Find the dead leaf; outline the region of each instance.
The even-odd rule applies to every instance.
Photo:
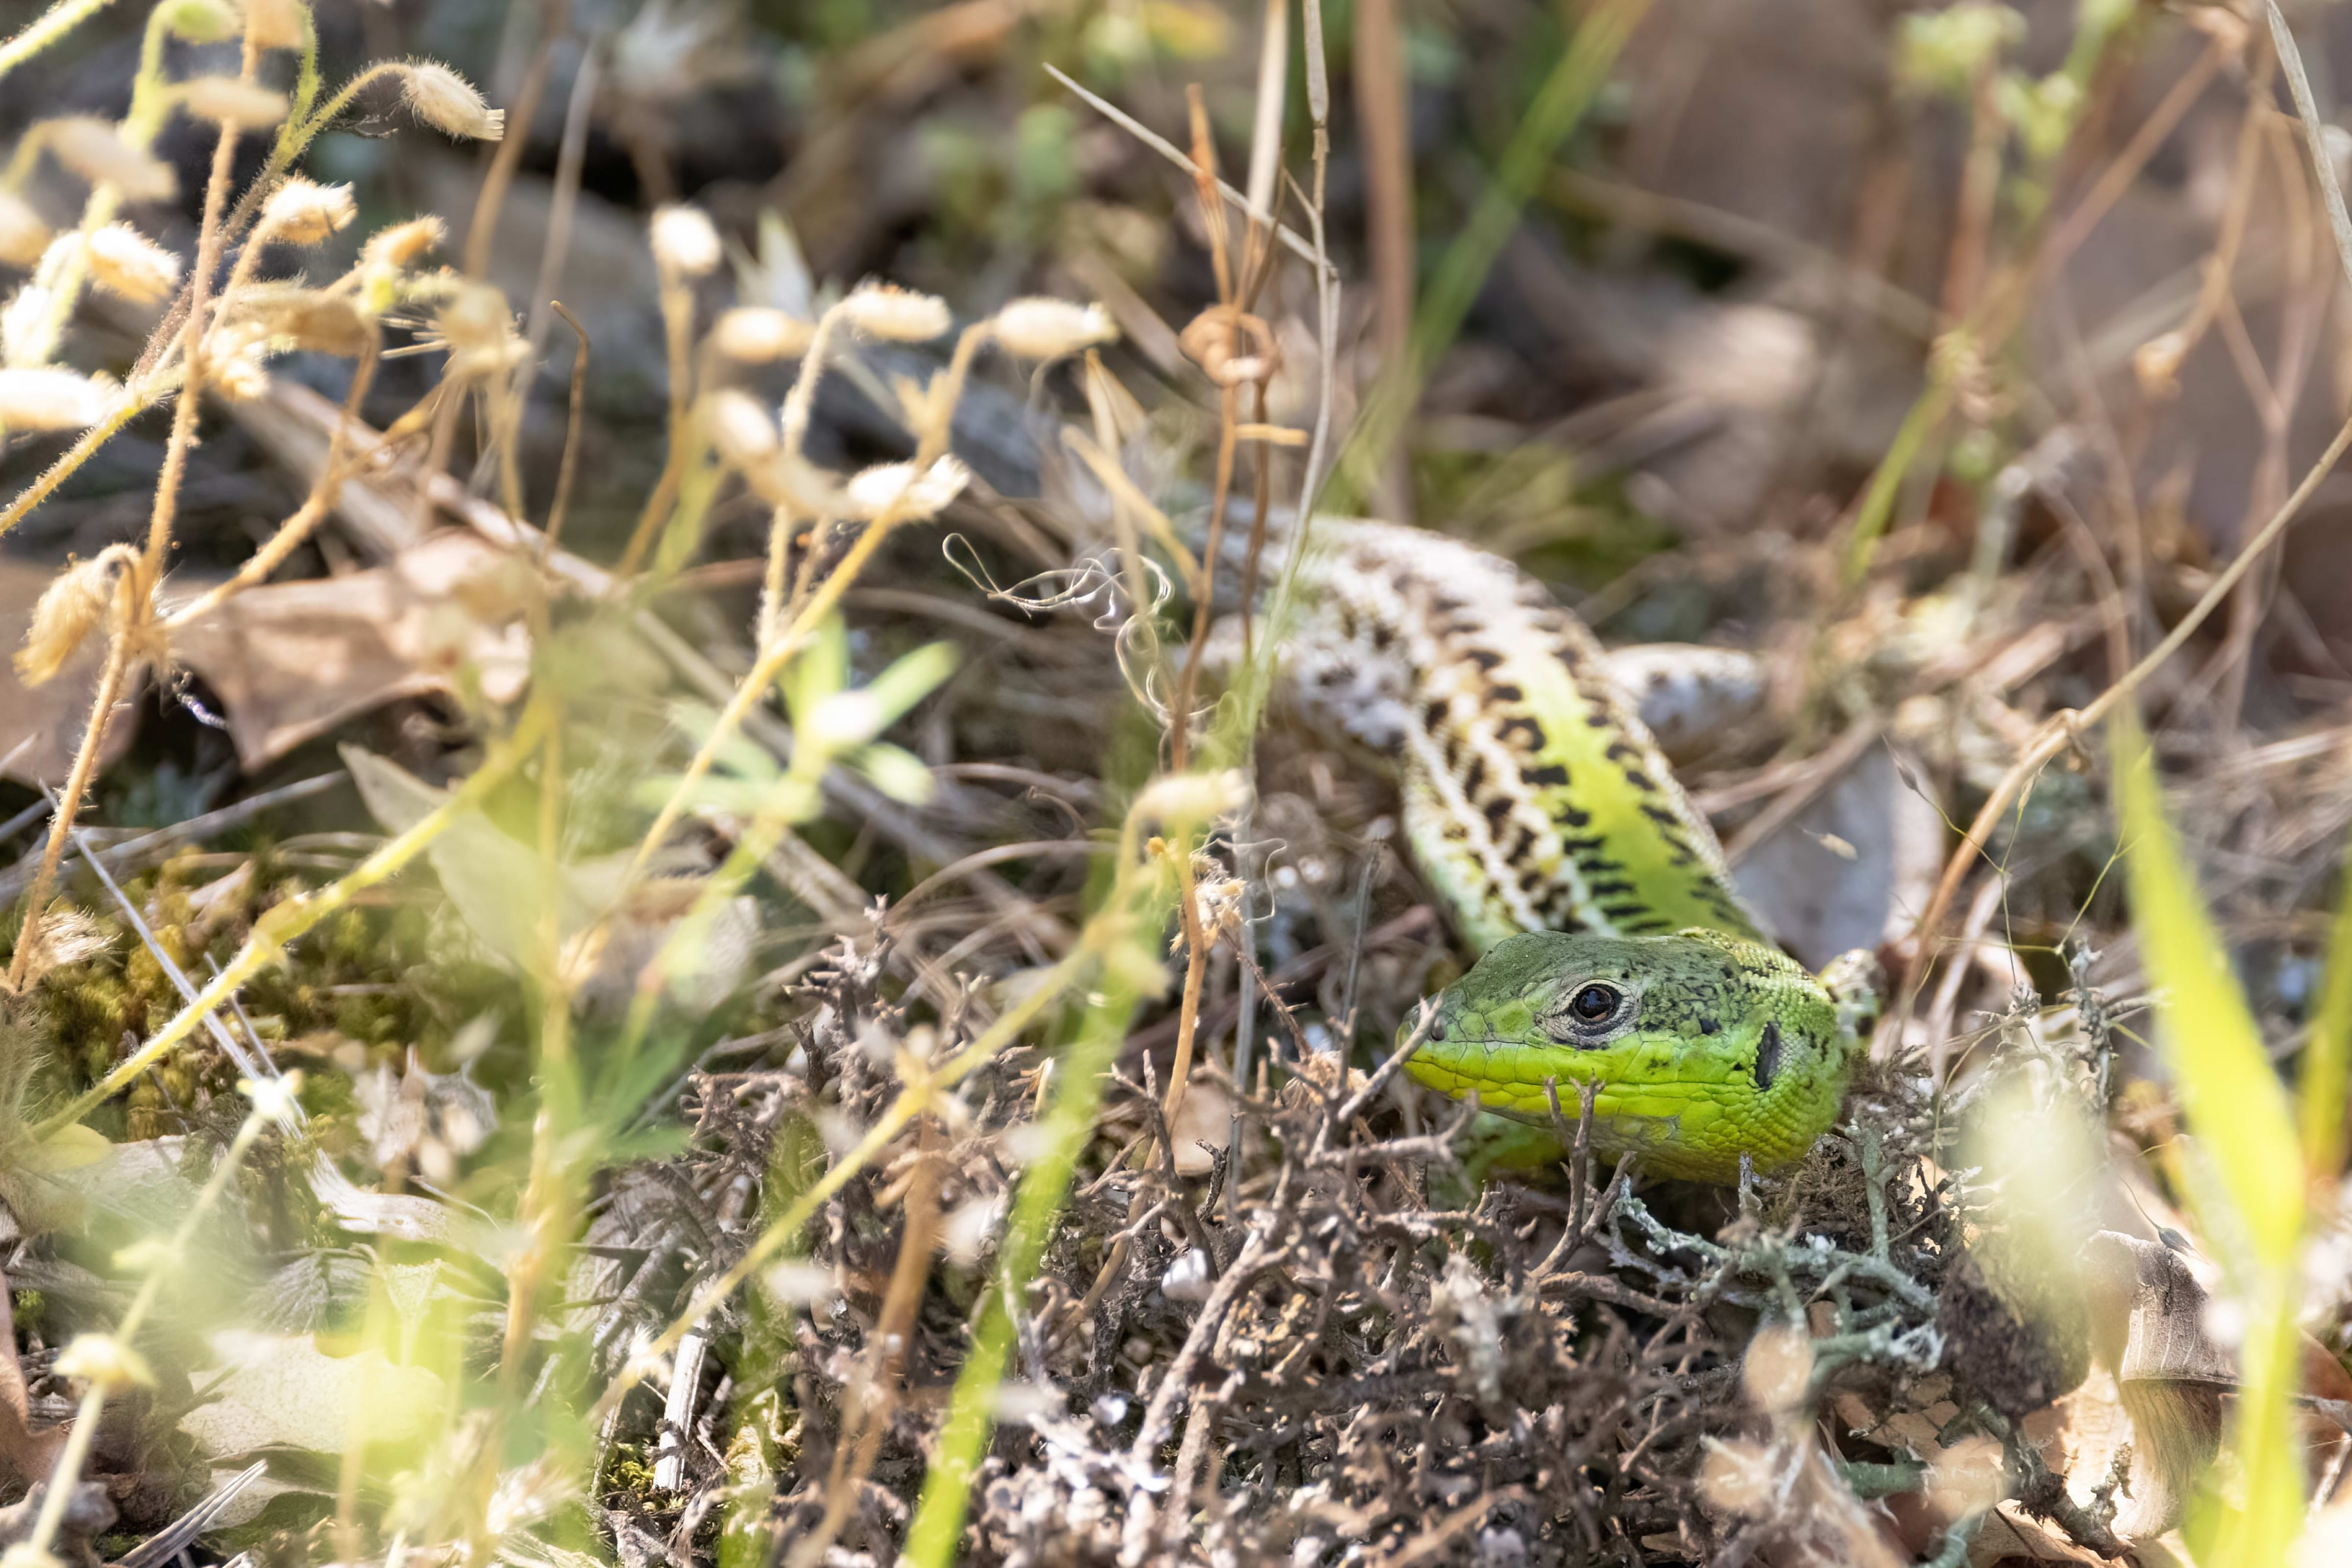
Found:
[[[1738,887],[1783,944],[1808,965],[1818,967],[1853,948],[1872,948],[1907,929],[1941,873],[1946,829],[1937,807],[1903,784],[1895,754],[1885,745],[1873,745],[1829,782],[1809,804],[1767,834],[1741,857],[1735,872]]]
[[[401,698],[454,693],[469,673],[483,696],[502,704],[518,696],[528,675],[529,644],[520,616],[526,563],[466,532],[449,530],[428,536],[383,566],[330,579],[262,585],[238,594],[175,635],[173,657],[204,679],[219,699],[243,767],[254,771],[351,718]]]

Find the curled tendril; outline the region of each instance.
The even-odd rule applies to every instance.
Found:
[[[1136,699],[1164,727],[1174,721],[1167,693],[1172,684],[1160,655],[1155,617],[1175,594],[1172,580],[1160,564],[1139,551],[1131,558],[1149,585],[1150,602],[1139,608],[1133,603],[1125,568],[1126,553],[1115,549],[1065,568],[1041,572],[1007,587],[997,584],[961,534],[950,534],[941,544],[947,562],[987,598],[1030,613],[1092,610],[1094,629],[1112,633],[1121,674]],[[1210,709],[1204,706],[1190,716],[1196,724]]]

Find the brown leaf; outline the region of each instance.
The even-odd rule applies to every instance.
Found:
[[[401,698],[453,692],[463,665],[475,665],[486,696],[509,701],[521,690],[529,658],[512,574],[524,563],[465,532],[449,531],[428,536],[385,565],[331,579],[271,584],[249,590],[184,629],[174,640],[173,656],[208,683],[220,700],[243,766],[255,770],[351,718]]]

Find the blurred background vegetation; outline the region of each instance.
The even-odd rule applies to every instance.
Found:
[[[3,1198],[20,1371],[0,1413],[13,1552],[104,1561],[664,1562],[1765,1562],[2283,1561],[2341,1561],[2352,1277],[2338,1205],[2352,980],[2341,856],[2352,814],[2352,490],[2321,461],[2352,397],[2333,169],[2352,27],[2331,5],[2287,7],[2314,101],[2303,119],[2258,5],[1853,0],[959,0],[940,5],[843,0],[320,0],[315,62],[329,89],[385,61],[442,60],[508,116],[501,140],[417,120],[389,77],[330,117],[299,164],[354,210],[320,245],[253,246],[264,280],[326,285],[421,214],[446,223],[364,324],[384,353],[300,349],[209,391],[184,439],[162,408],[134,418],[0,538],[0,633],[17,643],[59,573],[149,537],[160,473],[184,455],[158,616],[226,580],[321,488],[339,402],[397,445],[255,585],[140,646],[62,868],[59,946],[8,1000]],[[1304,496],[1444,531],[1518,561],[1616,644],[1700,643],[1743,655],[1755,704],[1677,752],[1750,894],[1801,957],[1878,947],[1902,1003],[1844,1139],[1754,1211],[1653,1188],[1661,1218],[1518,1185],[1451,1207],[1423,1138],[1444,1109],[1403,1086],[1347,1109],[1318,1050],[1361,1066],[1462,960],[1407,856],[1376,761],[1232,704],[1197,736],[1169,732],[1202,580],[1187,576],[1235,415],[1192,329],[1223,300],[1256,319],[1264,372],[1232,496],[1286,516]],[[0,79],[6,252],[0,282],[19,301],[88,193],[41,127],[131,110],[134,82],[237,72],[234,6],[13,3],[0,37],[70,21]],[[956,368],[944,332],[867,333],[814,375],[723,344],[730,308],[813,323],[874,278],[936,298],[961,329],[1034,295],[1100,305],[1115,341]],[[107,654],[93,637],[53,682],[0,674],[0,875],[16,938]],[[828,475],[955,476],[919,516],[796,532],[760,478],[794,384],[814,389],[797,453]],[[178,330],[158,294],[80,293],[45,369],[142,387]],[[152,144],[177,193],[126,210],[184,265],[199,253],[216,123],[170,114]],[[0,497],[26,497],[89,424],[0,410]],[[1206,210],[1180,152],[1205,142],[1301,243]],[[100,1498],[25,1498],[72,1431]],[[1279,1281],[1216,1299],[1195,1256]],[[2116,761],[2083,710],[2148,719]],[[267,131],[233,150],[230,197],[266,172]],[[798,590],[771,623],[772,545]],[[1303,1152],[1358,1139],[1343,1178]]]

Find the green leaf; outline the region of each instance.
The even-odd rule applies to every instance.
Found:
[[[857,757],[857,766],[884,794],[899,803],[914,807],[927,804],[934,794],[935,781],[930,768],[917,757],[900,747],[885,742],[867,746]]]
[[[2334,1181],[2345,1158],[2347,1077],[2352,1077],[2352,849],[2347,849],[2338,909],[2332,927],[2320,999],[2305,1049],[2301,1082],[2303,1144],[2307,1166],[2314,1181]]]
[[[527,971],[541,960],[543,937],[541,918],[543,877],[539,852],[504,831],[483,812],[462,811],[426,850],[427,859],[453,906],[486,948],[499,958]],[[387,759],[347,744],[340,751],[368,809],[389,831],[402,832],[445,802],[447,792],[420,780]],[[618,901],[630,857],[624,853],[565,862],[558,878],[558,935],[567,936],[585,927]]]
[[[2112,732],[2132,912],[2151,980],[2169,995],[2158,1029],[2158,1051],[2174,1077],[2187,1120],[2210,1154],[2222,1193],[2261,1263],[2275,1264],[2294,1259],[2304,1220],[2304,1187],[2294,1122],[2287,1095],[2229,964],[2226,946],[2210,921],[2176,835],[2166,816],[2151,759],[2136,723],[2118,719]]]
[[[882,728],[894,722],[952,674],[960,660],[959,649],[950,643],[931,643],[903,655],[882,672],[865,688],[880,708]]]
[[[842,620],[837,614],[827,617],[814,629],[806,646],[792,658],[778,679],[788,714],[797,726],[826,698],[846,687],[851,665],[847,638]]]
[[[2287,1092],[2272,1063],[2166,813],[2145,738],[2126,708],[2111,726],[2112,751],[2133,917],[2149,977],[2168,998],[2158,1021],[2157,1041],[2197,1145],[2189,1196],[2208,1239],[2217,1245],[2246,1316],[2233,1445],[2240,1479],[2227,1503],[2209,1507],[2191,1521],[2198,1561],[2252,1567],[2283,1562],[2303,1522],[2303,1456],[2292,1410],[2300,1364],[2294,1317],[2301,1276],[2299,1255],[2305,1218],[2305,1170]]]

